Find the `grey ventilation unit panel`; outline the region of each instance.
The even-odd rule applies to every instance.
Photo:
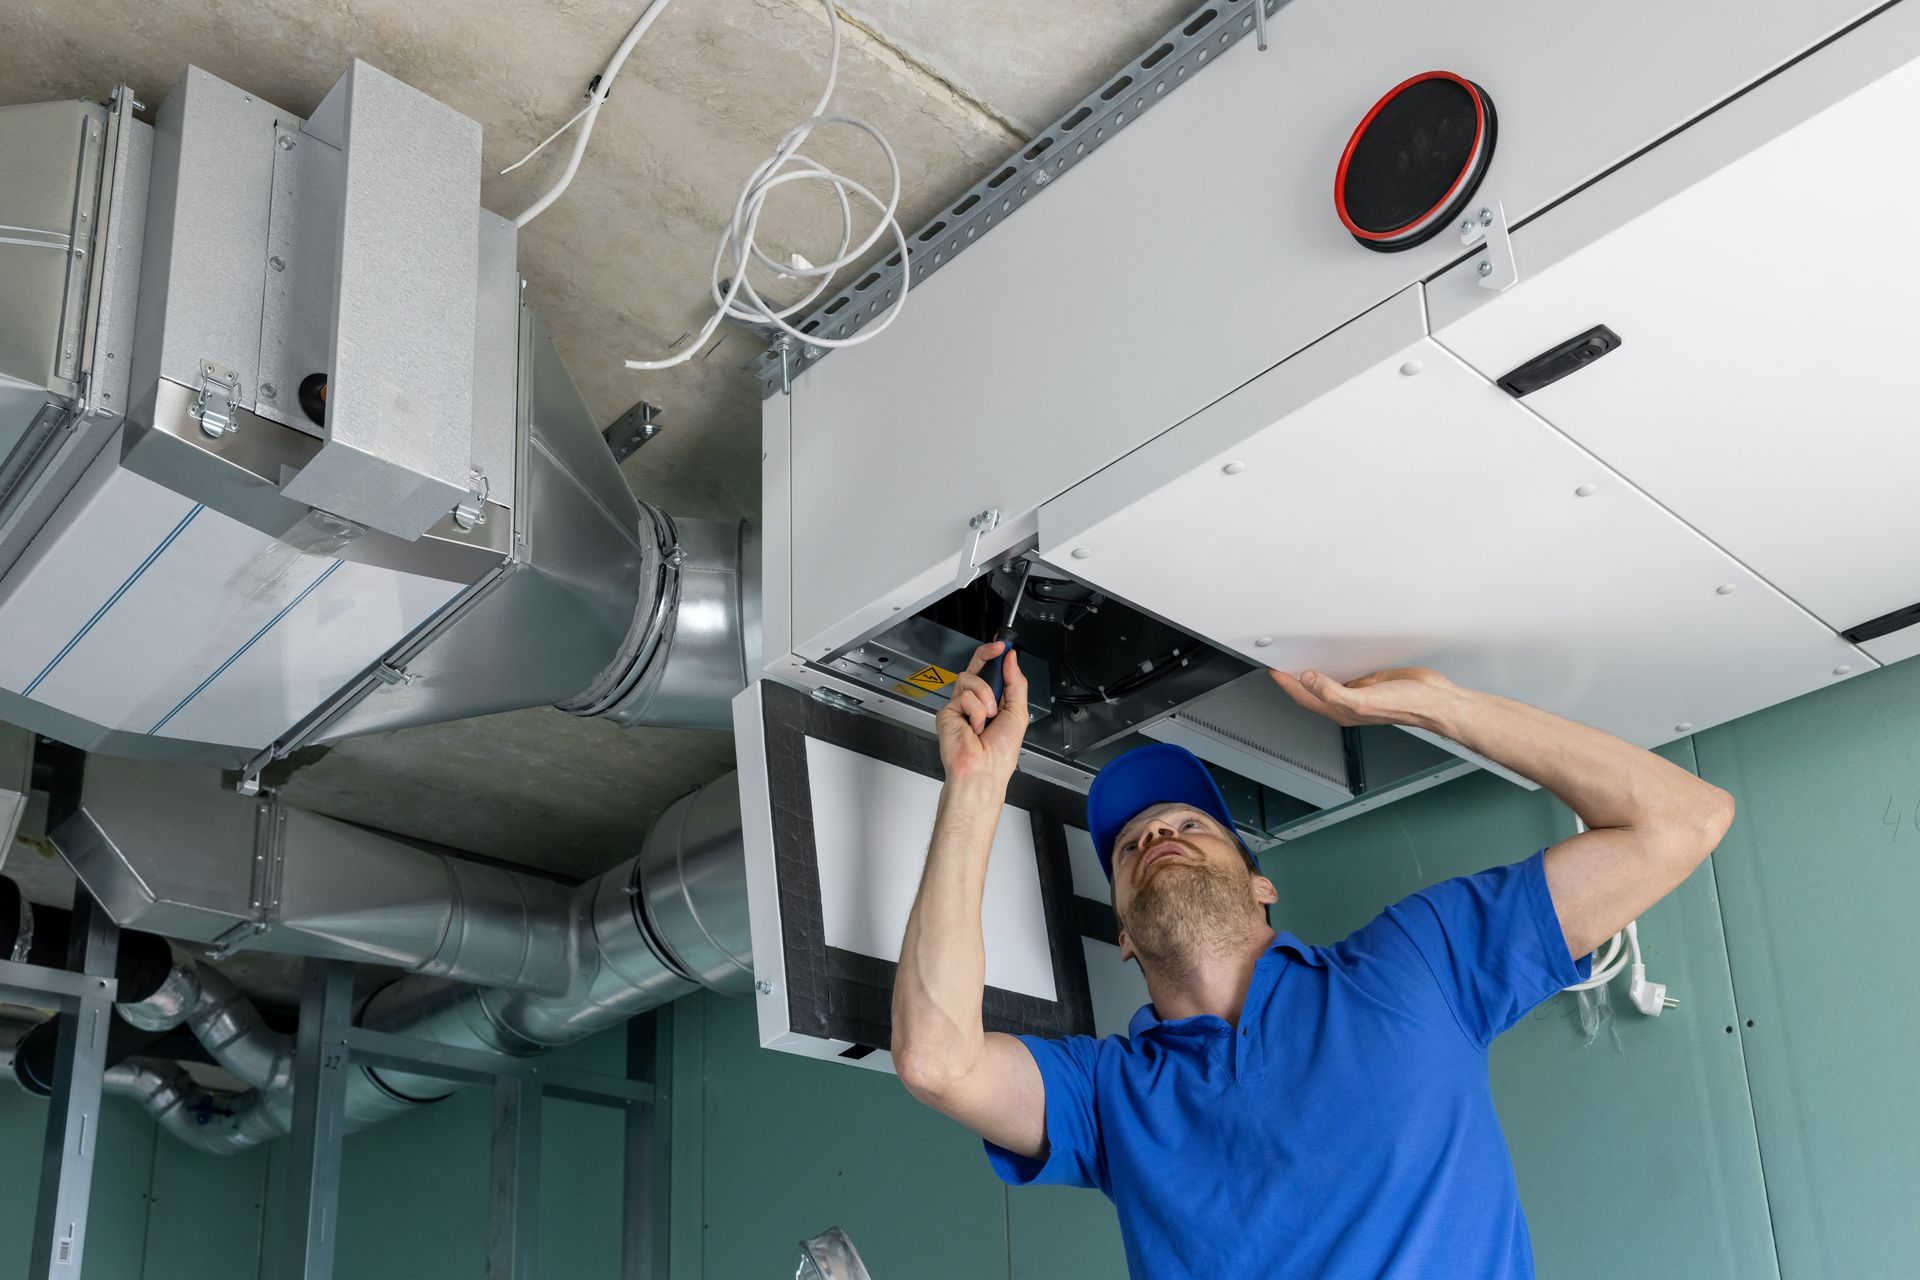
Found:
[[[1251,673],[1183,706],[1175,715],[1142,727],[1142,734],[1186,748],[1204,760],[1323,809],[1352,800],[1341,727],[1296,705],[1262,669]]]

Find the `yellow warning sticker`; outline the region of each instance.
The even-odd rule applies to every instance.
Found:
[[[957,677],[955,673],[934,665],[930,665],[905,678],[905,683],[928,692],[937,692],[955,681]]]

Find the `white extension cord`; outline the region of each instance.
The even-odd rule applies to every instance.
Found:
[[[773,328],[815,347],[839,348],[870,340],[891,325],[905,303],[910,262],[907,237],[896,215],[902,185],[898,161],[889,143],[875,127],[857,117],[825,114],[837,82],[841,44],[840,27],[831,0],[822,0],[833,42],[824,89],[810,116],[791,129],[744,183],[727,227],[716,246],[710,281],[715,310],[696,335],[677,354],[654,360],[626,360],[627,368],[653,370],[678,366],[702,349],[722,321],[731,319]],[[800,332],[788,319],[811,306],[830,285],[835,274],[859,260],[890,230],[898,246],[902,284],[890,307],[857,335],[839,340]],[[783,264],[769,257],[756,242],[758,223],[770,193],[789,182],[824,182],[834,194],[843,221],[839,244],[829,259],[814,265],[798,255]],[[581,127],[566,167],[552,188],[514,220],[522,228],[559,198],[576,174],[597,115],[629,53],[669,0],[652,0],[623,40],[590,91],[588,105],[504,173],[518,167],[578,122]],[[884,201],[857,181],[797,153],[819,125],[840,125],[864,133],[876,144],[886,161],[892,190]],[[746,277],[754,261],[781,277],[815,281],[802,297],[783,307],[764,300]],[[854,244],[854,219],[849,196],[860,197],[877,211],[880,219],[866,236]]]
[[[1679,1001],[1667,995],[1666,984],[1648,982],[1639,940],[1636,918],[1613,936],[1595,956],[1589,979],[1563,989],[1570,994],[1594,990],[1607,986],[1623,971],[1630,971],[1629,999],[1642,1014],[1658,1017],[1665,1009],[1678,1007]],[[1588,828],[1576,813],[1575,820],[1577,834],[1585,832]]]

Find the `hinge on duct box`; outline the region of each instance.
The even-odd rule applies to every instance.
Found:
[[[227,958],[252,939],[268,931],[276,920],[281,904],[282,870],[284,862],[286,815],[277,802],[265,798],[256,805],[254,852],[250,872],[249,906],[255,914],[253,919],[239,922],[211,942],[206,954],[208,959],[219,960]]]

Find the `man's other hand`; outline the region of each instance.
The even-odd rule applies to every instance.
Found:
[[[979,674],[989,660],[998,662],[1007,645],[996,641],[980,646],[959,678],[948,704],[936,717],[941,760],[949,782],[979,777],[993,779],[1004,785],[1016,770],[1028,720],[1028,682],[1019,668],[1017,653],[1007,653],[1003,664],[1004,693],[997,702],[987,681]]]
[[[1295,702],[1344,726],[1399,724],[1431,728],[1443,718],[1446,707],[1464,691],[1440,673],[1420,666],[1383,670],[1343,683],[1310,669],[1297,676],[1274,669],[1268,674]]]

